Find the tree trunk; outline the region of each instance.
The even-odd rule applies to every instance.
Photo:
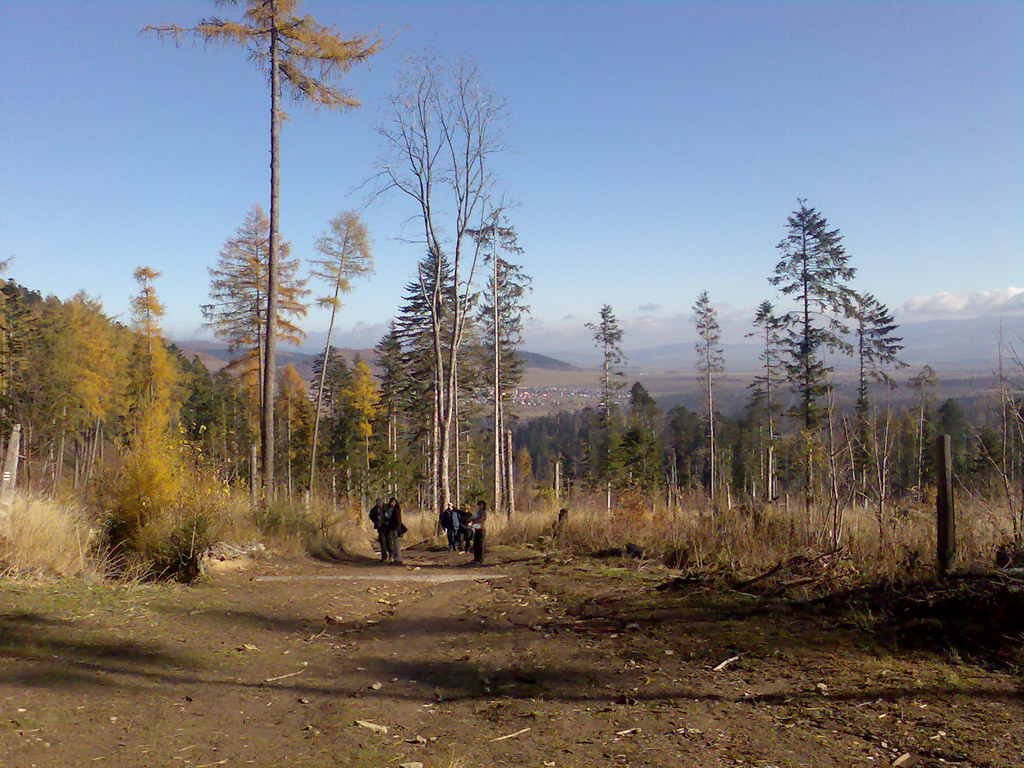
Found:
[[[508,489],[507,502],[508,516],[511,520],[515,513],[515,479],[513,465],[513,456],[512,433],[510,429],[506,433],[507,440],[506,443],[506,451],[507,483]]]
[[[712,364],[710,350],[706,361],[707,367],[707,374],[706,385],[708,404],[709,434],[709,444],[710,484],[710,494],[713,506],[717,495],[716,454],[714,412],[712,370]]]
[[[267,308],[263,381],[263,398],[261,416],[261,440],[263,485],[265,497],[270,500],[274,494],[274,414],[276,359],[275,351],[278,292],[279,212],[279,141],[280,121],[279,106],[280,76],[276,0],[270,0],[272,23],[270,48],[271,70],[270,74],[271,86],[271,170],[270,221],[267,288]]]
[[[496,245],[497,235],[497,220],[495,220],[495,228],[492,241],[492,294],[493,352],[494,357],[493,366],[493,395],[494,399],[493,416],[494,443],[493,482],[494,495],[493,506],[495,511],[501,510],[503,506],[501,495],[501,451],[502,433],[500,372],[499,295],[499,288],[498,281],[499,277],[497,249]]]
[[[323,395],[327,370],[332,334],[336,316],[337,302],[339,298],[341,285],[339,280],[335,286],[334,299],[328,327],[316,401],[310,456],[310,464],[307,487],[312,495],[315,477],[319,424],[322,409]],[[339,275],[342,274],[344,266],[344,256],[339,267]]]

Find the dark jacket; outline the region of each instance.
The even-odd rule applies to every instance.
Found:
[[[399,536],[402,536],[407,530],[402,521],[401,506],[397,503],[392,504],[388,503],[384,509],[382,517],[383,522],[382,529],[389,531],[393,530],[397,531]]]
[[[453,517],[454,517],[452,508],[444,508],[439,515],[439,525],[442,530],[450,530],[454,529]]]

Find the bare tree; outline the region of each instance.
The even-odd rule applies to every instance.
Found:
[[[449,65],[438,53],[430,50],[410,60],[389,100],[378,130],[384,142],[384,152],[378,163],[376,195],[396,190],[414,201],[417,210],[413,217],[422,229],[416,241],[425,245],[435,269],[429,274],[419,271],[420,286],[430,312],[436,417],[430,470],[435,504],[441,507],[451,506],[450,461],[454,418],[457,411],[458,357],[473,299],[472,282],[482,244],[471,236],[471,230],[486,221],[495,178],[490,166],[494,155],[505,149],[501,131],[506,113],[505,103],[482,84],[476,64],[464,58]],[[450,277],[446,276],[444,265],[450,265]]]

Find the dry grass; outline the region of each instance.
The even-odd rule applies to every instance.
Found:
[[[695,494],[672,506],[629,498],[608,513],[603,495],[580,495],[564,506],[571,511],[559,527],[556,508],[544,504],[519,513],[510,521],[495,515],[488,522],[490,540],[495,543],[517,544],[542,541],[553,548],[579,554],[622,549],[629,543],[643,549],[646,557],[674,567],[706,571],[726,571],[737,576],[755,574],[797,554],[833,549],[831,516],[824,510],[812,509],[809,517],[798,504],[779,504],[756,508],[736,504],[730,509],[713,510],[705,496]],[[935,558],[935,534],[934,513],[928,505],[905,506],[885,515],[881,527],[873,511],[859,506],[845,508],[838,540],[849,577],[859,579],[910,578],[932,572]],[[958,510],[957,536],[960,565],[991,565],[996,548],[1009,538],[1010,512],[995,505],[982,505],[971,499]]]
[[[13,502],[9,517],[0,535],[0,562],[5,570],[18,574],[54,576],[94,576],[102,569],[97,556],[97,537],[95,529],[90,525],[84,510],[74,502],[66,499],[28,495],[18,495]]]

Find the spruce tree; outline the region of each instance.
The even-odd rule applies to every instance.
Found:
[[[484,362],[491,375],[492,405],[492,466],[493,510],[511,512],[512,489],[503,489],[508,475],[505,468],[512,458],[507,455],[505,435],[507,406],[522,375],[523,362],[517,350],[521,342],[523,315],[529,310],[523,301],[531,282],[520,266],[507,260],[503,255],[519,255],[523,251],[518,245],[515,228],[510,225],[500,208],[493,212],[486,226],[471,232],[482,248],[491,271],[477,317],[484,340]]]
[[[799,208],[788,217],[788,234],[777,246],[780,256],[769,282],[796,303],[795,308],[781,315],[783,360],[789,381],[799,400],[794,412],[809,434],[819,425],[822,413],[820,402],[829,388],[828,378],[833,369],[825,363],[825,353],[830,350],[853,351],[842,336],[848,329],[844,321],[853,315],[856,295],[848,285],[857,271],[851,267],[838,229],[830,229],[827,219],[801,199]]]
[[[717,462],[715,432],[714,391],[715,377],[725,369],[723,351],[720,345],[721,334],[717,316],[717,311],[711,303],[707,290],[700,293],[693,307],[694,317],[698,338],[695,348],[697,354],[696,366],[701,382],[706,405],[707,423],[709,492],[713,501],[717,495],[717,483],[716,468]]]
[[[794,302],[795,308],[781,315],[783,362],[791,388],[799,398],[792,412],[801,422],[804,446],[803,457],[804,507],[809,520],[813,488],[813,456],[814,434],[821,422],[823,409],[820,403],[829,390],[832,367],[827,364],[825,354],[830,351],[852,352],[852,347],[842,336],[849,330],[844,321],[853,315],[856,295],[848,285],[857,271],[851,267],[838,229],[831,229],[824,216],[800,199],[800,207],[789,216],[787,236],[776,246],[781,255],[768,281]]]
[[[623,333],[610,305],[604,304],[600,311],[600,321],[596,323],[586,323],[586,328],[592,331],[595,344],[600,350],[602,358],[601,393],[598,414],[599,435],[601,443],[598,447],[598,476],[605,482],[607,510],[611,510],[611,491],[613,480],[618,476],[621,459],[619,451],[620,439],[615,422],[616,394],[623,387],[621,365],[625,363],[625,355],[621,348]]]
[[[891,387],[895,384],[887,371],[888,367],[902,368],[907,366],[897,358],[903,347],[902,338],[894,335],[898,327],[890,310],[869,293],[857,297],[854,315],[858,369],[858,396],[855,410],[862,421],[867,418],[869,403],[869,385],[872,381],[883,383]]]

